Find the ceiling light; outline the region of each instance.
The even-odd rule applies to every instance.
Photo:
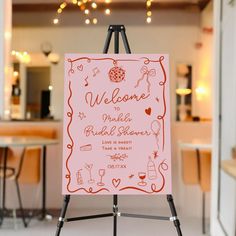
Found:
[[[48,56],[48,60],[53,64],[55,65],[59,63],[60,59],[60,58],[59,54],[55,53],[50,53]]]

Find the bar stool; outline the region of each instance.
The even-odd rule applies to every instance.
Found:
[[[19,183],[22,184],[35,184],[39,183],[40,179],[40,166],[41,148],[39,147],[27,147],[25,148],[24,148],[20,156],[14,155],[14,151],[13,150],[9,148],[8,150],[6,175],[6,179],[15,182],[18,200],[19,204],[19,208],[23,223],[24,227],[27,227],[28,223],[26,222],[26,218],[25,213],[22,202],[22,200]],[[2,192],[3,201],[2,212],[6,211],[5,201],[6,197],[6,189]],[[0,168],[0,178],[4,177],[3,176],[3,168]]]
[[[184,184],[189,185],[194,185],[199,184],[202,191],[202,231],[204,235],[206,232],[205,213],[206,203],[205,205],[206,197],[206,192],[210,192],[211,188],[211,151],[205,150],[201,150],[197,149],[193,150],[191,149],[187,150],[182,149],[181,151],[182,165],[182,177]]]

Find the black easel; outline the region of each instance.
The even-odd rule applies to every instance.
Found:
[[[127,217],[138,218],[158,220],[170,221],[174,223],[178,236],[183,236],[180,227],[180,222],[178,218],[173,199],[172,195],[167,195],[167,201],[168,201],[171,213],[171,217],[162,216],[142,215],[138,214],[122,213],[118,211],[118,196],[113,194],[113,212],[104,214],[92,215],[79,217],[69,218],[65,218],[66,213],[67,209],[70,199],[70,195],[65,195],[63,205],[57,226],[56,236],[59,236],[62,228],[65,222],[69,222],[82,220],[93,219],[98,218],[113,217],[113,236],[117,236],[117,217]],[[127,54],[131,54],[131,52],[125,31],[124,25],[111,25],[108,29],[108,33],[104,48],[103,53],[108,53],[108,51],[113,32],[114,34],[114,50],[117,55],[119,52],[119,34],[121,34],[124,46]]]

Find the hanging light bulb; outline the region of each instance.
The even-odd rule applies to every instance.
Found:
[[[89,10],[87,9],[85,9],[84,12],[87,16],[89,14]]]
[[[106,9],[105,12],[106,15],[110,15],[111,13],[110,9]]]
[[[58,24],[59,23],[59,19],[58,18],[54,18],[53,21],[54,24]]]
[[[147,23],[151,23],[152,20],[151,17],[147,17],[146,21]]]
[[[97,5],[94,1],[91,5],[93,9],[96,9],[97,7]]]
[[[86,19],[85,22],[85,24],[88,24],[86,25],[90,24],[90,19]]]
[[[66,1],[65,3],[64,1],[60,6],[61,9],[64,9],[67,5]]]
[[[149,10],[148,12],[147,10],[147,15],[148,17],[152,16],[152,12]]]
[[[93,24],[97,24],[98,22],[97,18],[94,18],[93,20]]]
[[[151,0],[147,0],[146,5],[147,7],[151,7],[151,3],[152,5]]]

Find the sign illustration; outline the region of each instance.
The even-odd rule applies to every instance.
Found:
[[[156,54],[91,54],[87,55],[79,54],[66,54],[65,59],[64,106],[64,129],[63,152],[63,194],[85,194],[89,195],[120,194],[171,194],[171,150],[170,135],[169,62],[168,55]]]

